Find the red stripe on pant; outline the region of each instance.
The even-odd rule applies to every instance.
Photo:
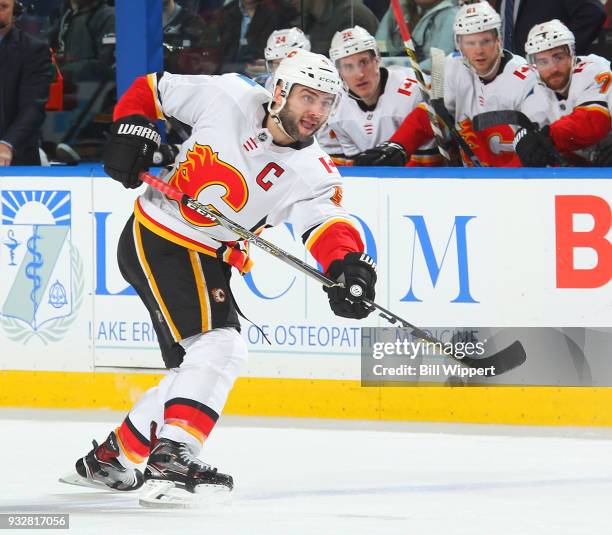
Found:
[[[143,462],[149,456],[150,450],[150,444],[137,435],[131,428],[129,420],[126,418],[116,432],[119,444],[122,451],[130,461],[139,464]]]
[[[216,423],[218,416],[213,410],[200,403],[190,400],[171,400],[165,404],[164,418],[165,424],[178,426],[194,436],[202,443],[208,436]]]

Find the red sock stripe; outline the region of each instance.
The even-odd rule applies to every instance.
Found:
[[[132,456],[136,456],[140,458],[145,458],[149,455],[150,449],[149,443],[134,427],[127,417],[118,429],[118,437],[121,445],[128,457],[132,454]]]
[[[164,417],[166,421],[171,420],[184,422],[190,427],[194,428],[206,437],[210,434],[218,418],[218,414],[207,406],[192,400],[182,399],[176,399],[166,402]]]

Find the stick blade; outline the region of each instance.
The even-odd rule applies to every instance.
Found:
[[[444,95],[444,76],[445,60],[446,56],[444,50],[433,47],[431,49],[431,95],[432,101],[436,99],[443,99]]]
[[[488,357],[480,359],[476,359],[468,357],[461,359],[464,364],[472,368],[487,368],[493,366],[494,370],[496,376],[505,373],[522,365],[526,360],[527,356],[524,348],[520,341],[516,340],[511,345]]]
[[[500,375],[520,366],[527,360],[527,354],[522,344],[517,340],[507,347],[488,357],[481,359],[475,359],[467,357],[462,359],[463,363],[471,368],[488,368],[492,366],[495,368],[495,376]]]

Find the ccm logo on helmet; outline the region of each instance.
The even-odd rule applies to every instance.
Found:
[[[332,84],[336,83],[337,80],[333,79],[326,78],[322,77],[319,77],[320,81],[325,82],[331,83]]]
[[[159,147],[161,140],[160,134],[155,131],[147,127],[131,124],[126,124],[124,123],[119,126],[117,133],[123,135],[131,135],[143,137],[154,141]]]

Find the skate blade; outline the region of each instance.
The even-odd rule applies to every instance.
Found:
[[[200,496],[220,496],[227,495],[233,490],[224,485],[199,484],[194,487],[194,493]]]
[[[170,481],[149,480],[145,482],[145,489],[141,494],[139,498],[139,504],[144,507],[153,508],[175,509],[196,507],[204,503],[208,504],[213,503],[217,505],[226,505],[228,501],[226,497],[229,495],[230,489],[224,486],[216,485],[197,485],[194,489],[193,493],[178,487]]]
[[[139,498],[139,504],[144,507],[151,508],[162,508],[166,509],[177,508],[187,508],[192,506],[193,499],[189,497],[189,493],[181,489],[176,488],[175,484],[171,481],[149,480],[145,482],[144,489]]]
[[[108,486],[103,483],[92,481],[82,477],[77,472],[73,472],[59,478],[59,482],[71,485],[79,486],[89,488],[93,488],[99,490],[104,490],[110,492],[127,492],[125,491],[119,491]]]

